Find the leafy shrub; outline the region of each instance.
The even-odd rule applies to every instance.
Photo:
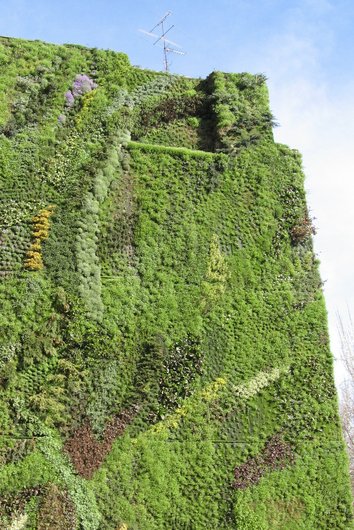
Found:
[[[191,336],[187,336],[182,340],[175,344],[164,360],[163,365],[163,369],[160,380],[159,403],[161,406],[159,415],[163,415],[181,405],[184,399],[192,393],[193,385],[195,378],[202,373],[202,354],[199,340]]]
[[[298,222],[297,224],[292,227],[291,232],[291,236],[293,244],[296,245],[301,243],[307,240],[307,239],[316,234],[316,230],[313,224],[313,220],[309,216],[307,212]]]
[[[42,491],[42,487],[36,486],[37,487],[27,488],[16,494],[6,495],[0,496],[0,524],[5,525],[2,527],[8,529],[13,528],[13,530],[23,528],[25,527],[27,516],[25,513],[25,508],[30,499],[41,495]],[[10,522],[10,518],[13,520]],[[5,526],[6,522],[8,526]]]

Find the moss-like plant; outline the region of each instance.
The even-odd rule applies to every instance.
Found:
[[[53,213],[53,206],[50,206],[45,209],[41,210],[40,213],[32,218],[33,227],[32,232],[33,240],[29,249],[27,252],[27,256],[25,262],[25,267],[30,270],[37,271],[43,269],[42,250],[42,242],[48,238],[50,225],[49,220],[50,217]]]

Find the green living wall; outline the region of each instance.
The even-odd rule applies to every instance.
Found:
[[[341,433],[321,281],[312,246],[313,227],[306,207],[300,154],[274,142],[264,75],[212,73],[205,81],[133,68],[124,54],[69,45],[60,46],[0,37],[0,385],[0,527],[5,529],[158,530],[236,529],[240,530],[353,529],[347,460]]]

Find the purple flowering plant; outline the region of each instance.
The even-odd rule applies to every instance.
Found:
[[[85,94],[93,90],[98,86],[90,77],[85,74],[77,74],[72,86],[72,89],[67,91],[65,95],[66,104],[69,108],[73,106],[76,98]]]
[[[72,107],[74,103],[74,97],[71,91],[72,90],[68,90],[65,94],[66,105],[69,107]]]
[[[97,84],[88,76],[84,74],[78,74],[75,79],[72,90],[74,97],[82,95],[96,88],[97,88]]]

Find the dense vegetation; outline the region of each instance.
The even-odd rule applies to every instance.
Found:
[[[0,291],[1,308],[0,363],[0,528],[21,529],[143,530],[182,529],[294,530],[353,529],[347,463],[339,423],[323,295],[311,238],[313,229],[305,203],[300,154],[274,142],[265,79],[262,75],[213,73],[204,81],[132,68],[124,54],[69,45],[62,46],[0,38]]]

